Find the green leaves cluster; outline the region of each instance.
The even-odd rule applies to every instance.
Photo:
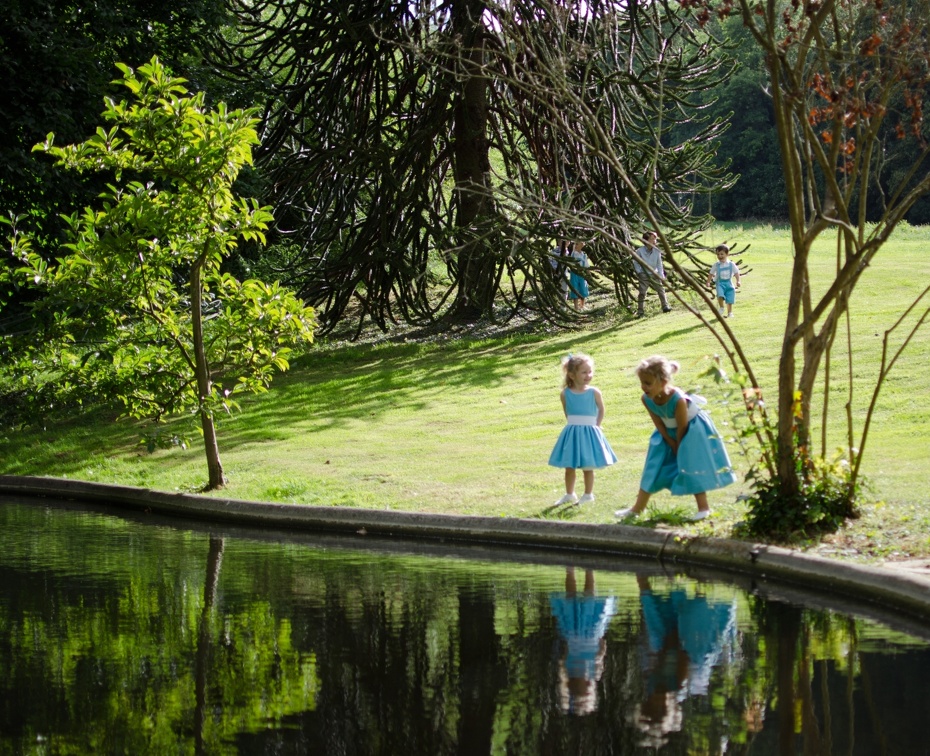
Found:
[[[107,99],[103,119],[108,124],[82,143],[58,147],[52,134],[38,147],[73,172],[102,172],[111,178],[97,205],[67,217],[69,240],[56,260],[49,264],[13,222],[11,242],[16,263],[4,272],[18,287],[32,289],[33,313],[44,329],[40,339],[34,333],[14,351],[28,376],[63,387],[79,383],[88,394],[119,398],[130,417],[159,419],[187,411],[211,423],[216,411],[230,409],[234,392],[264,390],[275,369],[287,369],[290,350],[313,339],[314,311],[277,283],[237,279],[223,270],[223,262],[242,240],[263,243],[272,216],[268,208],[237,196],[232,187],[241,170],[252,163],[252,148],[257,142],[254,117],[249,111],[206,108],[203,94],[192,95],[155,59],[135,71],[121,64],[122,84],[132,96],[127,100]]]

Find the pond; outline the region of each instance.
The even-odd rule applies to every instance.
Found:
[[[569,564],[562,555],[242,530],[157,518],[74,504],[0,496],[0,754],[896,754],[927,754],[926,724],[930,698],[930,634],[866,611],[827,609],[815,598],[699,571],[667,571],[659,563],[587,558]]]

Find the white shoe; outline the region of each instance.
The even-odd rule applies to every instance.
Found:
[[[615,517],[622,520],[631,519],[638,517],[640,513],[634,511],[632,507],[628,508],[615,511]]]
[[[710,510],[700,510],[686,519],[691,522],[698,522],[703,520],[710,516]]]
[[[578,503],[578,496],[574,493],[567,493],[555,502],[554,506],[558,506],[566,504],[574,504]]]
[[[732,318],[734,317],[734,313],[731,312],[727,314],[727,318]]]
[[[584,493],[578,501],[578,505],[591,503],[595,501],[595,497],[593,493]]]

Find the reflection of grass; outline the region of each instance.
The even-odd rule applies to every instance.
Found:
[[[613,511],[630,505],[635,497],[651,424],[641,405],[632,368],[641,357],[660,351],[682,362],[679,385],[702,392],[722,433],[734,433],[721,390],[696,378],[720,345],[679,305],[668,315],[657,314],[638,322],[619,313],[607,293],[592,298],[593,311],[605,313],[584,330],[471,341],[439,337],[428,343],[385,342],[378,344],[321,343],[277,379],[267,394],[241,398],[242,413],[220,422],[220,450],[230,484],[221,496],[271,501],[613,523]],[[845,549],[878,555],[907,552],[930,555],[930,524],[923,514],[930,450],[921,440],[930,433],[930,408],[921,398],[930,394],[930,336],[921,333],[895,369],[879,402],[865,456],[865,470],[882,505],[865,507],[863,518],[835,538]],[[138,443],[140,425],[99,412],[41,430],[8,431],[0,440],[0,473],[64,476],[170,490],[197,490],[205,479],[203,454],[195,434],[192,449],[147,453]],[[545,461],[563,421],[558,400],[560,357],[570,351],[588,351],[596,360],[595,383],[603,390],[607,411],[604,429],[620,459],[616,466],[597,473],[594,505],[555,510],[550,506],[562,494],[562,472],[548,467]],[[731,325],[752,358],[767,397],[772,404],[791,254],[785,230],[762,225],[733,224],[714,228],[708,241],[752,245],[742,259],[751,272],[745,277]],[[907,228],[869,270],[851,305],[854,352],[853,415],[857,435],[861,429],[884,333],[924,285],[929,230]],[[679,516],[694,512],[694,501],[659,494],[650,502],[657,518],[638,522],[653,527],[683,527],[692,533],[728,535],[745,510],[736,497],[748,491],[743,481],[710,497],[715,516],[699,524],[684,524]],[[843,443],[848,374],[839,342],[831,375],[830,411],[836,422],[827,441],[827,456]],[[818,249],[813,279],[815,293],[825,285],[835,265],[835,245],[825,239]],[[729,446],[739,473],[746,473],[749,464],[732,441]]]

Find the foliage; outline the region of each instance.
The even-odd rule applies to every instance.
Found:
[[[854,511],[859,463],[876,397],[888,374],[884,369],[877,378],[860,443],[854,441],[851,386],[847,401],[847,458],[857,457],[845,485],[835,484],[833,466],[813,462],[811,427],[815,424],[814,390],[823,379],[823,439],[825,435],[836,338],[847,338],[845,361],[838,366],[852,373],[854,361],[851,339],[854,292],[868,266],[877,264],[880,251],[917,201],[930,193],[930,142],[924,138],[923,102],[930,92],[930,39],[916,30],[926,28],[929,10],[925,3],[903,3],[891,8],[865,0],[758,4],[751,1],[681,0],[705,24],[713,15],[738,14],[765,58],[784,176],[794,256],[778,376],[778,401],[774,427],[762,423],[764,457],[770,481],[757,485],[761,504],[794,511],[792,515],[769,522],[794,527],[806,522],[835,522]],[[901,137],[910,134],[921,146],[908,171],[894,175],[895,184],[886,185],[884,137],[889,130]],[[827,281],[815,281],[811,273],[814,243],[822,235],[835,238],[835,269]],[[749,387],[761,397],[761,387],[734,332],[726,328],[729,357],[746,376]],[[911,334],[925,321],[929,311],[918,308],[923,294],[905,309],[916,321]],[[845,496],[846,506],[834,506],[833,498]],[[877,204],[871,189],[881,186]]]
[[[205,436],[211,488],[224,482],[215,446],[214,414],[232,409],[236,392],[264,390],[276,369],[286,369],[291,348],[312,340],[313,312],[279,284],[237,279],[222,270],[222,263],[241,239],[261,242],[272,217],[266,208],[235,196],[231,188],[241,168],[251,162],[251,146],[257,142],[253,117],[247,112],[205,108],[203,94],[192,95],[155,59],[135,71],[120,64],[131,101],[107,99],[103,119],[111,124],[83,143],[57,148],[52,135],[38,148],[72,171],[107,171],[112,179],[98,206],[67,217],[70,241],[57,261],[47,262],[14,223],[12,241],[16,263],[7,274],[36,297],[32,310],[43,326],[42,338],[15,345],[23,379],[54,384],[64,393],[76,390],[83,395],[119,398],[130,417],[159,419],[185,412],[198,419]]]
[[[803,481],[799,490],[788,497],[783,493],[777,479],[771,478],[752,467],[745,477],[751,482],[752,492],[748,498],[746,519],[737,530],[747,536],[787,541],[803,538],[816,538],[824,534],[836,532],[847,520],[859,516],[857,505],[862,483],[853,478],[850,464],[843,450],[839,450],[832,460],[807,456],[801,451],[795,451],[798,477]]]
[[[550,265],[550,250],[560,234],[591,241],[592,274],[629,306],[631,273],[628,244],[644,223],[660,224],[680,243],[707,221],[692,214],[689,197],[729,184],[729,178],[714,167],[711,141],[723,124],[702,118],[693,96],[722,77],[717,55],[667,3],[618,2],[572,3],[532,0],[513,3],[359,3],[268,1],[257,14],[251,2],[233,2],[236,20],[233,32],[215,41],[210,58],[236,82],[263,81],[266,100],[260,165],[266,172],[281,235],[301,253],[286,265],[287,280],[324,312],[324,330],[348,316],[386,329],[398,321],[424,323],[443,315],[507,317],[534,308],[556,323],[572,319]],[[683,121],[690,125],[687,137],[672,128]]]
[[[58,215],[87,203],[106,185],[100,177],[76,175],[31,155],[32,146],[52,130],[64,142],[80,141],[93,132],[103,96],[111,91],[112,72],[117,61],[144,61],[156,54],[177,71],[193,65],[198,37],[207,29],[221,24],[223,0],[160,0],[156,2],[127,3],[120,0],[96,0],[92,4],[75,0],[11,0],[3,5],[3,27],[0,33],[0,205],[6,214],[30,216],[41,244],[57,245],[65,231]]]

